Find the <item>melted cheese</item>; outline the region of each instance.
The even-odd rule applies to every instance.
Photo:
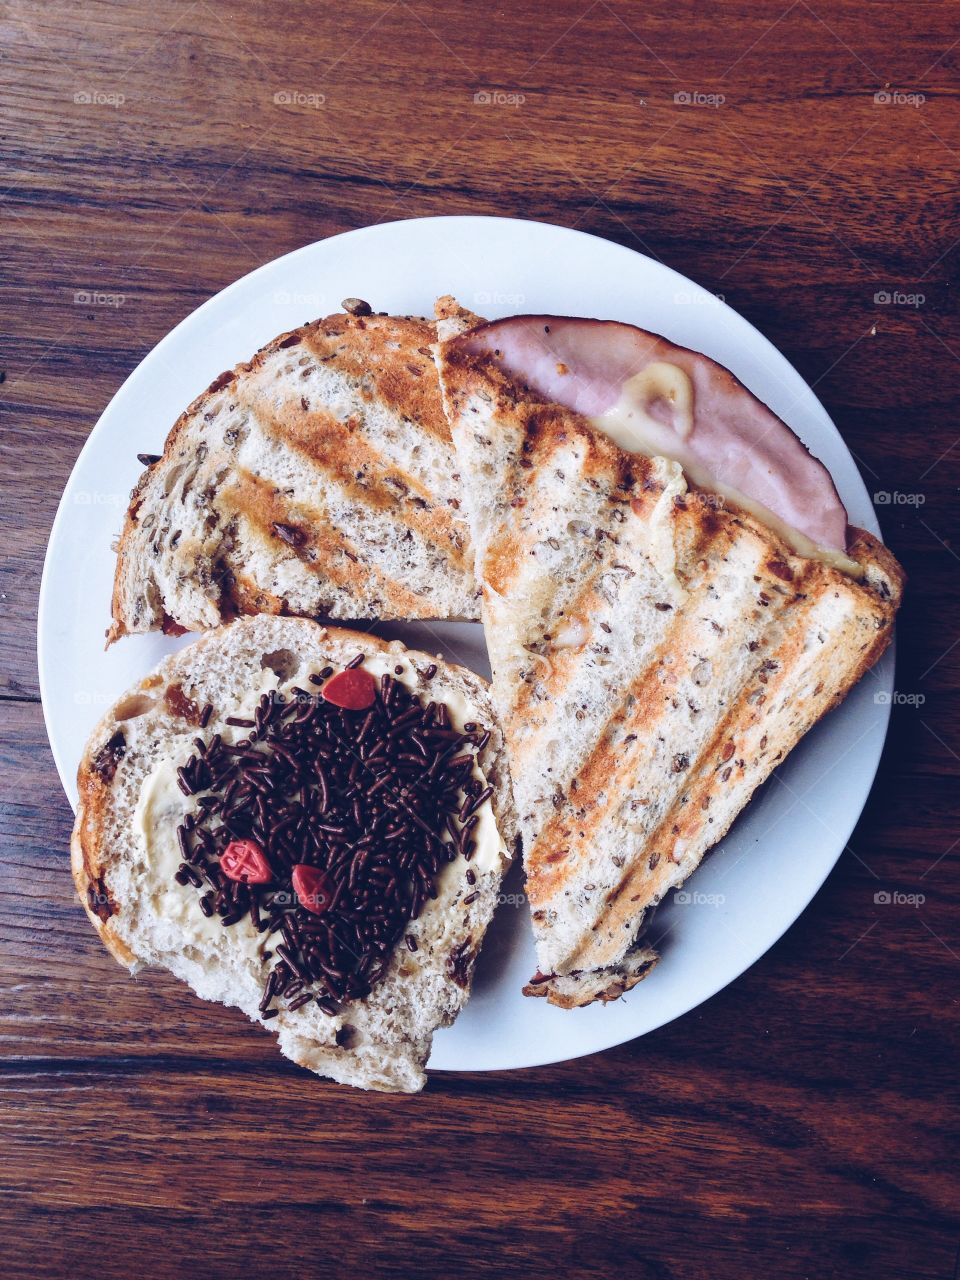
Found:
[[[644,527],[647,534],[647,549],[652,563],[660,574],[664,584],[677,603],[681,603],[688,595],[676,573],[676,548],[671,520],[676,499],[683,497],[687,491],[687,485],[681,467],[668,461],[669,477]]]
[[[663,457],[678,463],[690,481],[699,488],[717,495],[753,517],[773,531],[798,555],[820,561],[855,577],[862,576],[862,566],[842,552],[821,547],[758,501],[734,487],[718,481],[701,462],[695,459],[686,443],[694,423],[694,390],[689,376],[677,366],[661,361],[652,364],[625,382],[618,401],[603,413],[590,418],[591,423],[626,451],[652,457]],[[673,426],[669,427],[651,415],[650,408],[655,401],[666,403],[673,412]]]

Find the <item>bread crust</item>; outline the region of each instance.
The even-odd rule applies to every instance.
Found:
[[[539,973],[521,989],[524,996],[545,998],[555,1007],[566,1009],[585,1007],[594,1002],[608,1004],[620,999],[651,973],[659,961],[659,955],[653,947],[642,944],[634,948],[616,966],[585,971],[579,970],[563,975],[556,974],[544,976]]]

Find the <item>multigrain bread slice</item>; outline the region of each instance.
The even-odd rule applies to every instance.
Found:
[[[72,867],[81,900],[108,950],[133,973],[148,965],[163,966],[205,998],[239,1008],[254,1021],[265,1022],[260,1003],[267,971],[256,931],[247,917],[227,928],[201,915],[197,890],[174,879],[181,859],[176,828],[194,804],[176,786],[176,766],[192,755],[198,735],[208,746],[217,733],[229,744],[251,730],[227,724],[228,716],[252,716],[264,695],[293,697],[297,688],[315,689],[309,675],[344,666],[359,653],[373,675],[389,673],[422,702],[444,702],[457,729],[472,721],[491,730],[474,767],[494,790],[475,832],[486,831],[469,864],[460,856],[441,871],[436,893],[406,930],[410,940],[390,953],[384,975],[365,998],[345,1001],[332,1017],[312,1001],[293,1012],[283,1003],[271,1022],[283,1053],[308,1069],[341,1082],[377,1090],[415,1092],[423,1086],[433,1030],[453,1021],[468,996],[473,968],[518,831],[503,744],[484,682],[471,672],[370,636],[302,620],[266,617],[239,620],[200,639],[169,658],[118,701],[92,733],[78,773],[80,800],[72,842]],[[207,704],[213,708],[203,729],[198,723]],[[262,935],[275,948],[280,935]]]
[[[545,975],[539,972],[522,989],[525,996],[547,998],[550,1003],[561,1008],[570,1009],[598,1002],[605,1004],[618,1000],[648,976],[659,960],[659,954],[655,948],[641,941],[632,947],[615,965],[587,970],[577,969],[568,974],[553,973]]]
[[[636,940],[647,912],[692,872],[780,761],[823,714],[837,705],[888,645],[904,579],[895,558],[869,533],[852,529],[846,552],[863,567],[859,580],[816,559],[800,557],[763,523],[689,485],[677,462],[625,452],[581,414],[546,400],[499,366],[495,352],[480,352],[468,333],[448,338],[437,350],[441,381],[466,492],[493,677],[493,696],[504,728],[522,832],[527,886],[541,972],[526,990],[564,1006],[587,1002],[609,988],[617,973],[637,975]],[[447,304],[445,333],[464,327]]]
[[[109,640],[148,630],[206,630],[240,613],[266,613],[339,618],[476,618],[479,612],[468,529],[460,504],[460,487],[430,347],[436,338],[435,322],[409,317],[344,313],[327,317],[276,338],[249,361],[221,375],[180,417],[168,436],[162,456],[147,467],[133,493],[119,541]]]

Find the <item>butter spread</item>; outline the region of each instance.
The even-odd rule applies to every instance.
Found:
[[[197,891],[190,886],[180,886],[174,878],[182,859],[176,832],[186,814],[196,810],[198,797],[185,797],[177,782],[177,768],[184,760],[163,757],[143,781],[133,819],[134,830],[142,839],[146,862],[151,871],[149,895],[152,908],[160,918],[175,923],[195,945],[207,948],[229,947],[234,954],[241,953],[259,973],[263,964],[263,950],[269,948],[271,935],[257,933],[247,918],[225,929],[216,915],[208,918],[199,909]],[[447,891],[453,878],[462,878],[470,865],[479,875],[494,870],[510,858],[498,830],[491,800],[487,799],[476,812],[478,820],[471,833],[476,845],[469,865],[461,857],[442,868],[438,878],[438,890]],[[314,666],[281,685],[274,672],[266,668],[259,682],[233,714],[241,718],[251,718],[263,693],[276,690],[283,696],[296,687],[308,687],[308,675],[323,668]],[[417,674],[404,654],[377,653],[367,657],[363,666],[375,676],[389,674],[411,691],[417,690]],[[459,691],[447,688],[442,693],[452,727],[462,730],[477,714]],[[227,742],[243,736],[246,730],[227,726],[220,731]],[[473,777],[486,782],[478,766],[474,765]]]
[[[195,811],[197,797],[186,797],[178,786],[176,761],[164,757],[143,781],[133,819],[134,830],[142,838],[148,867],[152,873],[149,880],[149,901],[158,917],[176,924],[195,945],[214,950],[227,944],[234,953],[242,953],[259,972],[263,963],[263,950],[269,947],[267,932],[257,933],[249,919],[243,919],[228,928],[222,927],[219,916],[205,917],[199,908],[197,891],[189,885],[180,886],[174,878],[182,859],[176,832],[186,813]]]
[[[718,480],[693,454],[686,442],[694,423],[694,390],[688,373],[665,360],[651,364],[624,383],[619,400],[603,413],[591,417],[590,422],[626,451],[653,457],[663,457],[678,463],[692,484],[719,496],[752,516],[771,529],[798,555],[819,561],[854,576],[862,576],[862,566],[841,552],[819,546],[756,499]],[[656,402],[666,405],[672,416],[672,427],[651,414],[651,406]]]

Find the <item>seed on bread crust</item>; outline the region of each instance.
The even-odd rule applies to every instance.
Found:
[[[283,541],[295,548],[303,546],[307,540],[307,536],[301,529],[289,524],[274,521],[271,526],[274,533]]]
[[[208,388],[207,394],[215,393],[230,384],[234,379],[236,375],[234,370],[228,370],[223,372],[215,378]]]

